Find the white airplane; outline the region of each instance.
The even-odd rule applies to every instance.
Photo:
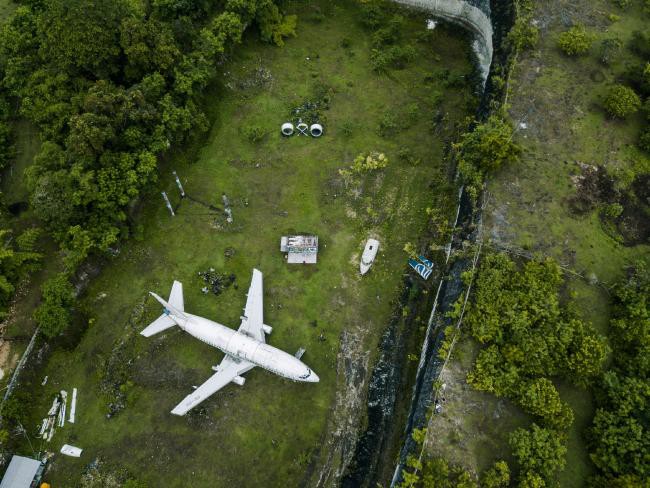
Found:
[[[213,394],[231,382],[241,386],[246,382],[241,375],[258,366],[284,377],[295,381],[316,383],[320,378],[298,358],[265,343],[265,334],[270,334],[273,328],[263,323],[263,288],[262,273],[254,268],[246,305],[239,329],[236,331],[218,323],[185,312],[182,285],[179,281],[174,281],[168,303],[153,292],[149,292],[164,308],[164,313],[141,332],[142,336],[149,337],[176,325],[198,339],[224,352],[225,356],[219,365],[211,368],[216,372],[207,381],[197,388],[172,410],[172,414],[182,416]]]

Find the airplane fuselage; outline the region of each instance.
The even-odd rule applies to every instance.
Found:
[[[198,339],[237,359],[244,360],[279,375],[294,381],[309,382],[318,382],[318,376],[299,359],[281,350],[211,320],[184,312],[178,315],[172,312],[168,312],[168,316],[174,320],[181,329]]]

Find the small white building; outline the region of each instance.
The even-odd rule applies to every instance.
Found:
[[[287,253],[287,262],[291,264],[314,264],[317,262],[318,246],[318,236],[313,236],[300,235],[296,236],[282,236],[280,248],[282,253]]]

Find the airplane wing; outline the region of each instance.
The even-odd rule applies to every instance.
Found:
[[[258,270],[254,268],[251,284],[249,290],[243,318],[239,328],[239,332],[243,333],[261,342],[265,342],[265,335],[263,327],[263,284],[262,273]]]
[[[230,355],[226,355],[218,367],[218,371],[214,374],[205,382],[190,394],[183,399],[170,413],[181,416],[186,414],[190,410],[199,404],[232,381],[237,377],[253,368],[256,365],[244,360],[237,360]]]

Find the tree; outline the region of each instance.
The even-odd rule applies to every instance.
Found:
[[[510,485],[510,471],[508,465],[505,461],[497,461],[494,465],[484,472],[481,478],[481,487],[486,488],[504,488]]]
[[[18,249],[12,244],[9,230],[0,230],[0,318],[4,318],[7,306],[15,290],[15,285],[25,276],[30,272],[35,271],[40,265],[42,255],[34,251],[34,243],[37,237],[34,233],[36,231],[29,229],[17,238],[18,245]]]
[[[98,78],[109,76],[119,68],[118,57],[120,53],[118,36],[120,20],[127,12],[125,2],[121,0],[98,0],[91,2],[87,0],[45,0],[42,12],[37,19],[38,33],[41,39],[39,50],[40,55],[59,69],[72,73],[78,72],[91,74]]]
[[[492,115],[487,121],[478,125],[472,130],[462,135],[460,142],[453,145],[458,163],[459,171],[468,192],[472,198],[476,199],[481,189],[484,179],[487,174],[500,168],[503,164],[515,162],[520,152],[520,147],[513,141],[514,131],[510,124],[498,115]]]
[[[618,84],[610,87],[604,101],[604,107],[607,113],[612,117],[623,119],[639,110],[641,106],[641,101],[638,95],[631,88]]]
[[[70,308],[74,301],[74,289],[68,279],[66,274],[61,273],[52,278],[48,279],[42,286],[42,303],[37,308],[34,313],[34,319],[40,327],[43,334],[48,338],[52,338],[62,333],[67,327],[71,319]]]
[[[567,55],[572,56],[585,54],[591,47],[593,40],[593,36],[587,32],[583,25],[576,25],[559,35],[558,40],[558,46]]]
[[[567,450],[563,443],[563,436],[557,431],[540,427],[533,422],[530,430],[519,428],[510,435],[509,441],[513,454],[519,465],[521,478],[525,479],[528,472],[539,476],[546,481],[551,480],[557,472],[563,469],[565,464],[564,456]]]
[[[558,429],[565,430],[570,426],[573,420],[573,412],[567,404],[561,401],[559,394],[557,390],[551,381],[545,378],[536,378],[521,385],[521,390],[519,394],[519,403],[526,411],[543,419],[545,424]]]

